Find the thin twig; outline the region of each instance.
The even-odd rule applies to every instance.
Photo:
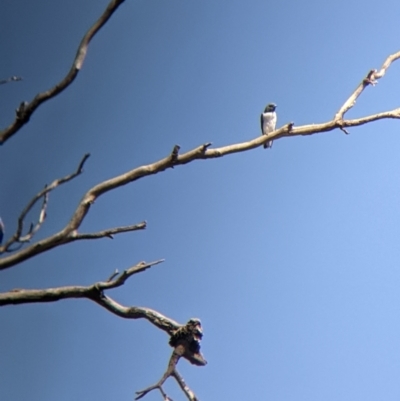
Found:
[[[78,233],[72,235],[75,240],[90,239],[97,239],[107,237],[113,240],[113,235],[121,233],[134,231],[138,230],[142,230],[146,228],[146,222],[144,221],[134,225],[118,227],[113,228],[93,233],[85,233],[80,234]]]
[[[170,358],[167,369],[160,380],[155,384],[144,389],[136,392],[137,396],[136,396],[135,400],[139,400],[140,399],[150,392],[156,389],[159,389],[162,394],[164,398],[169,398],[164,391],[162,387],[167,378],[171,376],[174,372],[177,364],[181,356],[181,355],[174,350]]]
[[[100,17],[86,33],[80,43],[73,63],[68,73],[60,82],[50,89],[35,96],[35,98],[30,102],[22,102],[16,112],[16,117],[13,123],[4,130],[0,132],[0,145],[4,144],[12,136],[23,126],[28,122],[31,116],[40,105],[46,101],[56,96],[67,88],[74,81],[82,66],[87,53],[89,43],[98,31],[102,28],[117,9],[125,0],[112,0],[108,5],[106,9]]]
[[[22,79],[22,77],[16,76],[12,76],[6,79],[0,80],[0,85],[5,84],[11,82],[21,81]]]
[[[176,369],[175,369],[172,375],[175,379],[184,393],[188,399],[190,401],[199,401],[195,394],[194,393],[185,382],[183,378]]]
[[[15,249],[11,249],[12,245],[16,243],[22,243],[29,242],[37,231],[39,230],[45,219],[48,202],[49,193],[59,186],[75,178],[83,172],[83,167],[90,154],[85,154],[81,160],[75,172],[64,177],[54,180],[50,185],[46,185],[43,190],[39,191],[30,201],[19,215],[16,232],[12,236],[0,249],[0,253],[3,252],[15,251]],[[38,221],[35,225],[31,224],[27,234],[23,236],[24,223],[27,215],[41,198],[43,198],[42,206],[39,215]]]
[[[133,266],[119,273],[115,272],[105,281],[100,281],[88,286],[67,286],[43,289],[16,289],[6,292],[0,293],[0,306],[34,303],[43,303],[56,301],[64,299],[85,298],[92,300],[115,314],[122,317],[132,319],[145,318],[150,321],[170,335],[182,326],[173,320],[169,319],[157,312],[147,308],[135,307],[126,307],[121,305],[112,299],[104,295],[103,291],[112,289],[123,286],[129,278],[150,268],[163,262],[165,260],[161,259],[151,262],[140,262]]]
[[[200,347],[199,343],[202,333],[200,320],[191,318],[187,323],[172,334],[169,344],[173,346],[174,350],[170,358],[167,369],[161,379],[155,384],[137,392],[136,400],[140,399],[150,392],[156,389],[159,389],[165,398],[166,395],[162,388],[162,386],[168,377],[173,376],[176,380],[184,393],[190,401],[198,401],[194,393],[185,382],[182,376],[178,372],[176,368],[178,362],[181,357],[188,359],[191,363],[191,358],[187,357],[194,352],[199,353],[200,351]],[[199,366],[203,366],[206,364],[202,364]],[[178,331],[180,334],[177,335]]]

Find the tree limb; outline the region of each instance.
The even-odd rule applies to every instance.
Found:
[[[175,348],[170,358],[167,369],[160,380],[155,384],[137,392],[136,400],[140,399],[153,390],[158,389],[165,400],[171,400],[164,391],[162,386],[168,377],[173,376],[176,380],[189,401],[198,401],[193,391],[188,387],[183,378],[178,372],[176,368],[178,362],[181,357],[186,358],[189,362],[193,363],[193,358],[197,357],[199,362],[202,361],[202,363],[194,363],[199,366],[204,366],[206,362],[200,352],[200,343],[202,336],[202,329],[200,319],[191,318],[186,324],[172,333],[169,344]]]
[[[22,127],[28,122],[31,116],[40,105],[46,101],[56,96],[67,88],[75,79],[83,64],[88,48],[89,43],[98,31],[102,28],[117,9],[125,0],[112,0],[108,5],[106,9],[100,17],[86,33],[82,39],[77,51],[74,61],[68,73],[60,82],[50,89],[44,92],[37,94],[31,102],[22,102],[16,112],[16,118],[12,124],[2,131],[0,131],[0,145],[4,144],[12,136]],[[8,80],[20,80],[11,78],[19,78],[17,77],[12,77]]]
[[[16,249],[11,249],[13,244],[17,243],[21,244],[30,241],[34,235],[40,228],[46,217],[46,212],[48,201],[49,193],[61,185],[75,178],[83,172],[83,167],[90,154],[85,154],[78,166],[77,170],[73,173],[61,178],[54,180],[50,185],[46,185],[43,190],[39,191],[30,201],[21,213],[18,219],[17,228],[14,234],[0,249],[0,253],[5,252],[11,252]],[[27,234],[22,235],[26,216],[41,198],[43,198],[43,202],[39,216],[38,222],[35,225],[31,224]]]
[[[395,61],[400,58],[400,51],[387,57],[379,71],[375,69],[369,71],[366,76],[347,100],[339,110],[334,117],[334,121],[340,123],[343,119],[344,114],[354,106],[358,97],[359,97],[366,87],[370,85],[374,86],[378,83],[378,79],[382,78],[385,74],[387,69],[390,67],[391,63]]]
[[[164,258],[156,261],[147,263],[145,262],[141,262],[125,270],[121,274],[117,271],[113,273],[111,277],[105,281],[100,281],[86,287],[82,286],[68,286],[39,290],[17,289],[4,293],[0,293],[0,306],[15,304],[55,301],[62,299],[73,298],[88,298],[92,299],[97,297],[97,292],[116,288],[125,284],[126,280],[135,274],[139,273],[153,266],[164,262]],[[41,300],[40,294],[43,294],[43,300]]]
[[[6,79],[0,80],[0,85],[15,81],[21,81],[22,79],[22,77],[16,76],[12,76]]]
[[[83,233],[81,234],[77,233],[73,235],[73,239],[76,240],[93,239],[97,239],[106,237],[112,239],[114,234],[122,233],[145,229],[147,224],[145,221],[134,225],[118,227],[113,228],[93,233]]]
[[[178,352],[174,349],[170,358],[167,369],[162,377],[157,383],[142,390],[136,392],[137,396],[136,396],[135,400],[138,400],[145,396],[148,393],[155,389],[159,389],[165,401],[166,400],[172,400],[167,396],[162,387],[167,378],[173,374],[176,368],[176,366],[181,356]]]
[[[146,307],[124,306],[104,294],[103,291],[119,287],[125,284],[126,280],[135,274],[142,272],[151,267],[163,262],[165,260],[161,259],[153,262],[141,262],[125,270],[120,275],[117,271],[106,281],[97,282],[89,286],[66,286],[54,288],[40,289],[14,289],[0,294],[0,306],[14,305],[32,303],[40,303],[53,302],[64,299],[78,299],[85,298],[95,302],[109,311],[120,317],[131,319],[139,319],[144,318],[160,329],[171,335],[182,326],[180,324],[156,311]]]
[[[176,369],[175,369],[172,374],[172,375],[178,383],[180,387],[188,399],[190,401],[198,401],[198,399],[195,395],[194,393],[188,386],[185,382],[183,378]]]
[[[294,127],[292,123],[287,124],[266,136],[260,136],[252,140],[209,150],[211,143],[206,143],[185,153],[175,155],[172,162],[171,154],[160,160],[150,164],[141,166],[115,177],[102,182],[88,190],[79,203],[69,222],[61,231],[11,255],[0,259],[0,270],[6,269],[32,257],[61,245],[80,239],[108,236],[101,234],[78,234],[77,231],[89,211],[91,205],[102,195],[110,191],[128,184],[146,176],[153,175],[175,166],[182,165],[198,160],[204,160],[222,157],[230,154],[244,152],[261,146],[267,141],[279,139],[285,137],[312,135],[333,130],[359,126],[383,119],[400,119],[400,108],[363,117],[339,122],[334,120],[323,123]],[[128,227],[139,227],[135,225],[126,227],[114,228],[112,234],[134,230]]]

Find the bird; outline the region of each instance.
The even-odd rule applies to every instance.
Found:
[[[0,219],[0,243],[1,245],[4,236],[5,228],[4,224],[1,218]]]
[[[264,111],[261,115],[261,125],[262,135],[264,135],[268,136],[268,134],[274,131],[276,126],[277,120],[277,115],[275,111],[277,105],[273,103],[269,103],[265,108]],[[272,146],[273,141],[271,140],[264,143],[264,148],[271,148]]]

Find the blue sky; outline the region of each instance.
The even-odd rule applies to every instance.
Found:
[[[201,369],[181,360],[178,369],[201,400],[261,398],[275,401],[400,400],[400,364],[400,266],[400,172],[398,121],[382,121],[350,130],[348,137],[340,131],[276,141],[271,150],[257,149],[215,160],[199,161],[149,177],[105,195],[91,209],[82,230],[91,231],[148,220],[147,230],[96,241],[66,245],[1,273],[0,290],[90,284],[143,260],[167,259],[164,263],[130,279],[125,286],[108,293],[122,304],[150,307],[182,323],[193,317],[202,318],[205,334],[202,349],[209,364]],[[43,105],[20,132],[0,148],[0,212],[9,235],[23,206],[44,184],[72,172],[85,152],[92,153],[82,176],[51,194],[47,220],[37,238],[42,238],[64,227],[84,192],[98,182],[166,156],[177,143],[183,152],[208,141],[218,147],[255,138],[260,134],[259,115],[268,102],[278,103],[278,126],[292,121],[297,125],[328,121],[371,68],[379,68],[386,57],[399,50],[398,2],[320,1],[130,1],[126,1],[91,43],[83,69],[74,84],[55,99]],[[165,334],[146,322],[120,319],[86,300],[71,300],[54,303],[1,308],[0,400],[133,400],[134,392],[156,382],[164,371],[171,351]],[[4,2],[0,20],[2,36],[0,78],[19,75],[25,80],[0,87],[1,127],[8,126],[19,103],[56,84],[69,69],[82,35],[104,10],[107,1],[9,1]],[[347,116],[356,117],[400,107],[397,93],[400,64],[394,64],[376,87],[367,89]],[[174,401],[185,398],[171,378],[165,388]],[[146,400],[160,400],[160,394],[150,393]]]

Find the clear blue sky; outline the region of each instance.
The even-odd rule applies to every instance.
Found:
[[[209,365],[200,369],[181,360],[179,369],[200,400],[351,401],[399,401],[400,351],[400,170],[398,121],[382,121],[351,130],[348,136],[339,131],[320,135],[278,140],[270,151],[259,149],[211,161],[198,161],[137,182],[102,197],[91,210],[82,229],[90,231],[147,220],[148,230],[97,241],[67,245],[1,273],[0,290],[86,284],[107,278],[115,268],[122,270],[141,260],[167,259],[165,263],[137,276],[109,294],[124,304],[151,307],[182,323],[193,317],[200,317],[206,330],[202,348]],[[0,214],[10,234],[22,207],[43,185],[74,170],[84,153],[92,152],[83,175],[51,195],[47,220],[38,239],[63,228],[84,191],[98,182],[168,155],[175,143],[185,151],[208,141],[220,146],[252,139],[260,134],[259,115],[268,102],[278,103],[278,125],[293,121],[297,125],[329,120],[371,67],[377,69],[388,55],[399,50],[399,2],[321,1],[247,1],[127,0],[93,41],[81,74],[71,87],[54,100],[43,105],[17,135],[0,148]],[[167,336],[147,322],[122,319],[83,299],[0,309],[0,400],[84,401],[133,400],[134,392],[157,381],[164,371],[171,351]],[[7,0],[2,3],[0,78],[19,74],[25,80],[0,87],[0,126],[8,126],[19,103],[56,84],[69,69],[82,35],[107,6],[105,0],[37,1]],[[398,90],[400,64],[394,64],[376,87],[367,89],[348,116],[356,117],[399,107]],[[185,399],[172,378],[165,387],[174,400]],[[148,401],[161,399],[157,392],[147,395]]]

